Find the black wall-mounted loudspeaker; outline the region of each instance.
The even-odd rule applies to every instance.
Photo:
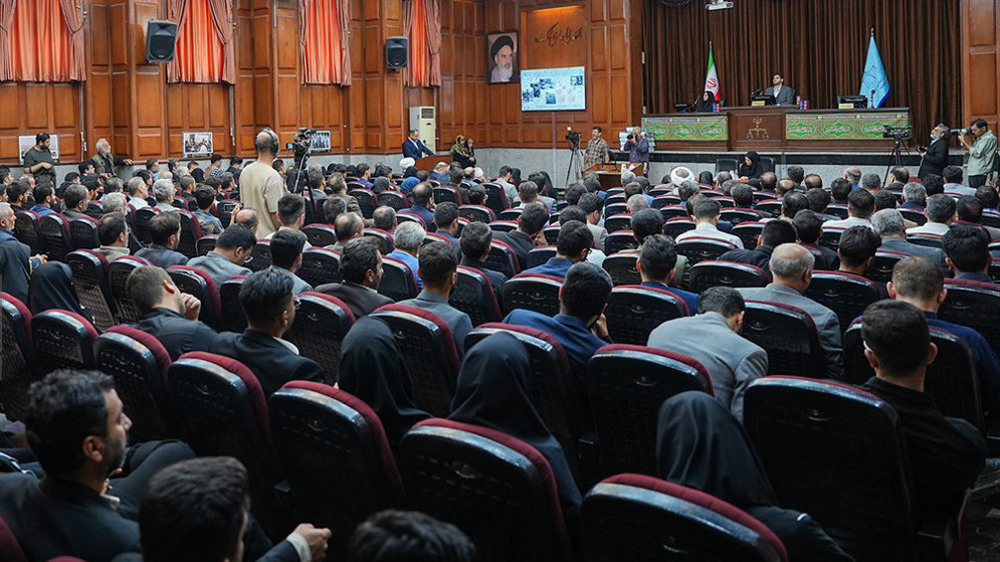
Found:
[[[146,59],[148,63],[164,63],[173,62],[175,55],[175,47],[177,31],[177,24],[173,22],[162,20],[149,20],[147,23],[146,34]]]
[[[408,64],[408,39],[403,36],[394,36],[386,38],[385,51],[386,65],[388,69],[397,69],[406,68]]]

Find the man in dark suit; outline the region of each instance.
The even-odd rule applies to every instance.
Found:
[[[422,158],[424,154],[431,156],[435,155],[419,138],[419,131],[416,129],[410,129],[408,139],[402,143],[402,151],[404,158],[412,158],[415,160]]]
[[[772,80],[772,87],[763,89],[763,94],[774,96],[776,105],[796,105],[796,93],[794,89],[784,85],[784,77],[779,73],[774,73]]]
[[[371,238],[358,238],[350,241],[342,249],[340,265],[341,283],[330,283],[318,286],[315,291],[338,298],[348,306],[357,320],[384,305],[393,303],[392,299],[376,291],[383,273],[382,258],[377,246]]]
[[[30,248],[25,244],[17,240],[12,232],[15,220],[15,214],[9,203],[3,202],[0,205],[0,280],[3,292],[12,295],[23,303],[28,304],[29,282],[31,270],[45,262],[45,256],[41,255],[30,257]]]
[[[561,278],[565,277],[569,269],[575,264],[586,260],[594,244],[594,237],[587,224],[579,221],[569,221],[561,225],[556,244],[556,255],[548,259],[545,263],[523,271],[522,273],[550,275]]]
[[[918,176],[922,181],[928,174],[943,175],[943,171],[948,161],[948,155],[949,149],[948,140],[949,130],[945,124],[939,124],[930,132],[931,142],[925,151],[920,152],[921,160]]]
[[[532,203],[524,206],[518,221],[517,229],[509,232],[499,233],[495,236],[496,240],[503,242],[510,246],[514,251],[522,268],[526,266],[529,251],[537,245],[540,237],[543,241],[542,233],[549,220],[549,213],[545,205],[541,203]]]
[[[298,348],[281,338],[294,322],[298,301],[293,292],[294,281],[288,271],[273,267],[254,273],[245,281],[240,291],[240,302],[248,323],[248,328],[241,334],[227,333],[219,334],[210,351],[236,359],[249,368],[257,377],[266,396],[270,396],[289,380],[324,381],[324,371],[314,360],[299,355]]]
[[[147,260],[154,265],[165,268],[175,265],[187,265],[188,258],[175,250],[179,243],[181,236],[181,229],[179,213],[173,212],[161,212],[153,217],[149,222],[149,229],[152,245],[136,252],[136,256]]]
[[[507,277],[502,273],[486,268],[483,263],[488,256],[492,239],[492,232],[488,226],[481,222],[472,222],[464,227],[461,236],[460,241],[462,252],[462,260],[461,265],[476,270],[485,277],[490,283],[500,309],[503,309],[502,293]]]
[[[193,351],[209,351],[217,335],[214,330],[198,320],[202,302],[192,295],[184,293],[175,285],[165,270],[155,266],[137,268],[130,274],[126,283],[126,290],[133,303],[143,315],[138,324],[138,328],[158,339],[174,362],[185,353]]]
[[[32,474],[18,472],[0,475],[0,516],[11,529],[28,560],[49,560],[58,556],[71,556],[87,560],[109,560],[122,553],[140,551],[139,529],[136,522],[142,490],[156,472],[174,463],[192,458],[194,454],[188,446],[176,441],[153,441],[126,448],[128,430],[131,423],[115,390],[113,379],[101,372],[61,370],[49,374],[29,390],[29,406],[24,420],[29,443],[46,475],[40,481]]]
[[[774,249],[780,244],[789,243],[794,243],[799,239],[793,223],[787,220],[773,220],[766,223],[758,239],[758,244],[753,250],[743,249],[736,249],[725,252],[718,259],[722,261],[729,261],[753,265],[769,273],[769,262]]]

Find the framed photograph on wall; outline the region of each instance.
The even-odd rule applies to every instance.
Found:
[[[330,152],[332,148],[331,135],[331,131],[327,130],[318,130],[311,138],[311,152]]]
[[[18,135],[18,147],[19,163],[23,165],[25,153],[34,147],[36,143],[36,139],[35,135]],[[59,142],[58,135],[51,134],[49,138],[49,149],[53,158],[57,163],[59,160]]]
[[[183,142],[183,158],[207,157],[212,155],[214,151],[214,141],[212,132],[183,132],[182,136]]]
[[[518,31],[508,31],[487,35],[488,79],[489,84],[517,83],[519,79],[518,46]]]

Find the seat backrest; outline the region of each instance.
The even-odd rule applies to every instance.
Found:
[[[402,193],[397,191],[386,190],[377,194],[377,201],[379,206],[388,206],[398,211],[409,206],[406,196]]]
[[[727,261],[707,260],[695,264],[691,269],[688,286],[694,292],[700,293],[709,288],[717,286],[724,286],[736,288],[743,287],[765,287],[770,281],[770,275],[762,269],[753,265]]]
[[[809,513],[840,546],[859,560],[916,560],[914,527],[907,453],[898,416],[891,406],[874,395],[843,383],[810,380],[793,377],[765,377],[752,382],[745,394],[743,424],[777,496],[777,505]]]
[[[459,207],[459,216],[474,222],[481,222],[487,224],[495,220],[495,213],[489,206],[475,205],[463,205]]]
[[[843,333],[853,320],[861,315],[867,306],[881,299],[882,293],[877,283],[867,278],[839,271],[814,271],[805,295],[815,301],[834,311],[838,318]]]
[[[520,217],[524,209],[519,207],[504,210],[497,215],[498,220],[507,221],[517,221]]]
[[[689,311],[683,300],[666,290],[635,285],[614,286],[605,312],[612,342],[640,345],[646,345],[650,333],[663,322],[688,315]]]
[[[14,233],[17,239],[29,246],[32,255],[44,253],[45,249],[44,241],[41,235],[40,228],[40,218],[36,212],[25,210],[17,212],[15,216]]]
[[[208,235],[204,235],[196,241],[196,254],[199,256],[204,256],[215,249],[219,236],[218,234],[210,234]]]
[[[246,262],[245,266],[254,272],[260,271],[266,269],[271,266],[270,244],[270,240],[264,239],[258,239],[257,242],[251,252],[251,259]]]
[[[0,552],[4,552],[5,558],[8,562],[27,562],[27,559],[17,540],[13,532],[1,517],[0,519]]]
[[[462,204],[459,192],[454,188],[450,186],[433,187],[433,195],[434,201],[437,205],[443,202],[451,202],[458,206]]]
[[[754,209],[770,213],[776,216],[780,215],[782,208],[782,202],[775,200],[765,200],[754,203]]]
[[[762,217],[761,213],[752,209],[732,208],[730,209],[724,209],[721,211],[720,218],[722,220],[728,221],[735,225],[745,222],[754,222],[759,221]]]
[[[400,260],[390,257],[383,257],[383,274],[378,287],[378,292],[398,302],[404,300],[416,297],[419,292],[415,279],[417,272],[411,270],[407,264]]]
[[[789,375],[822,378],[827,376],[826,362],[819,340],[818,331],[811,317],[803,310],[780,303],[747,300],[742,335],[765,350],[768,356],[768,375]]]
[[[663,229],[663,233],[672,237],[677,238],[681,234],[695,229],[695,224],[692,220],[684,218],[676,218],[665,221]]]
[[[877,283],[884,284],[891,281],[892,270],[896,263],[908,257],[908,254],[880,249],[876,251],[875,256],[871,265],[866,273],[866,277]]]
[[[917,245],[929,247],[942,248],[942,236],[928,233],[909,235],[906,240]]]
[[[266,531],[274,528],[276,511],[273,487],[282,477],[279,465],[271,444],[269,414],[266,398],[260,384],[249,368],[235,359],[204,352],[191,352],[183,355],[168,368],[168,391],[181,435],[199,456],[231,456],[241,461],[247,469],[250,479],[250,493],[257,517]]]
[[[515,560],[523,562],[566,562],[573,558],[551,468],[543,456],[531,446],[498,431],[442,419],[432,419],[418,423],[403,438],[400,445],[400,464],[404,485],[413,508],[459,527],[476,545],[480,562],[507,562]]]
[[[731,234],[738,236],[743,243],[745,249],[755,249],[757,245],[758,239],[763,230],[765,223],[759,222],[747,222],[745,221],[733,226]]]
[[[63,216],[56,214],[50,214],[41,218],[39,222],[41,235],[43,239],[49,259],[60,261],[65,261],[65,255],[73,249],[70,235],[68,222]]]
[[[449,304],[459,310],[468,314],[474,327],[487,322],[499,322],[503,317],[491,283],[480,271],[464,266],[458,266],[456,281],[449,299]]]
[[[239,297],[239,293],[246,276],[239,275],[230,278],[222,283],[219,287],[220,301],[222,312],[222,330],[227,331],[241,333],[247,328],[247,321]]]
[[[604,250],[607,255],[615,254],[627,250],[634,250],[638,248],[639,244],[634,236],[634,232],[630,228],[609,233],[605,240]]]
[[[370,315],[387,323],[392,332],[401,354],[409,368],[413,382],[414,400],[418,408],[434,415],[445,415],[450,412],[450,404],[454,395],[460,359],[450,327],[440,317],[423,309],[407,306],[392,304],[380,308]]]
[[[686,256],[690,265],[694,265],[702,261],[712,260],[716,260],[723,254],[737,247],[732,244],[722,240],[692,236],[684,239],[676,244],[677,253]]]
[[[676,219],[691,220],[687,208],[679,205],[669,205],[658,208],[662,217],[666,220]]]
[[[641,283],[641,275],[638,271],[637,264],[640,254],[634,251],[622,251],[607,256],[602,263],[602,268],[609,273],[615,286]]]
[[[187,266],[170,266],[167,271],[172,280],[182,292],[195,296],[202,304],[198,318],[203,322],[215,328],[221,328],[222,308],[219,289],[211,275],[200,269]]]
[[[372,237],[377,240],[380,252],[385,255],[394,251],[394,236],[388,232],[381,229],[373,228],[365,228],[362,235]]]
[[[543,264],[556,255],[557,251],[555,246],[538,246],[529,250],[527,263],[524,268],[532,268]]]
[[[545,239],[545,243],[548,245],[555,245],[557,242],[559,232],[562,226],[558,224],[553,224],[555,225],[548,226],[543,229],[543,235]]]
[[[133,423],[128,436],[130,441],[139,442],[169,438],[173,434],[174,420],[167,418],[173,413],[166,391],[166,374],[171,362],[170,356],[157,339],[145,332],[129,326],[122,325],[112,327],[97,338],[94,347],[96,368],[114,379],[116,389],[123,403],[123,410]]]
[[[948,293],[938,312],[939,317],[943,320],[975,329],[986,339],[995,353],[1000,353],[1000,287],[994,284],[952,279],[948,279],[944,283]]]
[[[300,304],[293,324],[285,337],[299,348],[300,354],[317,362],[325,370],[327,382],[332,385],[338,381],[341,342],[355,321],[355,317],[347,304],[334,296],[308,291],[298,294]]]
[[[428,227],[427,223],[423,219],[423,218],[408,210],[402,210],[397,213],[397,223],[401,224],[404,222],[414,222],[420,225],[426,231]]]
[[[98,237],[97,222],[94,218],[88,217],[80,217],[69,221],[69,226],[72,249],[92,249],[100,246],[100,242]]]
[[[495,220],[488,225],[493,233],[504,232],[509,232],[517,229],[518,224],[516,221],[500,220]],[[554,240],[549,243],[555,243]],[[558,229],[555,233],[558,234]]]
[[[302,263],[296,273],[300,278],[314,287],[329,283],[338,283],[342,281],[340,270],[340,255],[335,251],[320,247],[313,247],[304,249],[302,256]]]
[[[331,226],[327,224],[314,223],[305,226],[300,230],[305,234],[310,245],[320,247],[336,244],[337,240],[335,229]]]
[[[74,284],[81,306],[91,311],[95,325],[98,329],[105,330],[116,323],[115,313],[112,305],[114,301],[111,295],[107,281],[107,261],[103,255],[91,250],[81,249],[69,253],[66,258],[67,264],[70,268]]]
[[[637,345],[617,344],[601,347],[588,362],[586,380],[589,402],[597,434],[603,475],[631,472],[652,475],[656,474],[655,454],[658,411],[663,402],[675,394],[691,390],[713,393],[710,375],[700,362],[689,356],[669,351]]]
[[[788,562],[787,551],[778,537],[765,525],[742,510],[724,501],[697,490],[648,476],[626,473],[607,478],[594,487],[586,496],[583,507],[583,533],[585,549],[595,561],[630,560],[733,560],[763,562]]]
[[[509,207],[509,203],[507,200],[506,195],[503,189],[499,184],[491,183],[484,183],[483,186],[487,193],[486,206],[490,208],[493,211],[494,215],[498,215]]]
[[[372,218],[373,213],[378,204],[378,203],[375,193],[368,189],[358,188],[356,189],[351,189],[348,194],[356,198],[363,216],[367,219]]]
[[[64,310],[51,309],[41,312],[33,317],[31,325],[35,356],[38,362],[40,375],[60,368],[75,369],[93,369],[94,363],[93,344],[98,335],[96,330],[88,320],[76,313]]]
[[[821,233],[820,237],[817,242],[818,244],[829,248],[835,251],[839,248],[840,238],[842,234],[846,229],[842,227],[823,227]]]
[[[32,316],[29,310],[21,301],[6,293],[2,293],[0,301],[0,317],[2,317],[2,347],[0,347],[0,366],[0,402],[7,417],[11,419],[22,419],[27,409],[29,385],[34,381],[35,362],[31,337],[32,331]]]
[[[375,413],[361,400],[345,392],[324,384],[306,381],[289,381],[269,399],[271,428],[277,453],[282,461],[291,491],[291,505],[296,521],[308,521],[319,527],[330,528],[333,532],[331,555],[339,552],[342,556],[353,529],[371,514],[388,508],[402,506],[404,499],[401,480],[381,422]]]
[[[504,286],[503,302],[505,315],[516,309],[532,310],[550,317],[559,314],[560,303],[559,292],[562,286],[563,280],[555,276],[525,273],[515,276],[507,281]]]
[[[151,243],[151,237],[149,229],[149,221],[157,214],[161,211],[153,206],[146,206],[135,211],[134,228],[136,236],[145,244]]]
[[[127,255],[119,258],[107,265],[107,280],[109,290],[115,302],[115,309],[118,319],[118,323],[137,322],[143,314],[134,305],[126,289],[126,283],[129,276],[137,267],[147,266],[151,265],[147,260],[133,256]]]
[[[715,165],[715,175],[722,171],[732,172],[737,170],[738,166],[737,159],[724,158],[722,159],[717,159]]]
[[[520,264],[516,252],[507,244],[501,241],[495,239],[491,241],[490,250],[486,258],[483,263],[483,267],[499,272],[510,278],[517,274],[522,270],[523,264]]]
[[[197,240],[201,238],[203,234],[199,221],[190,211],[184,210],[180,210],[179,215],[181,227],[181,237],[176,250],[189,258],[197,257]]]
[[[609,234],[624,230],[631,230],[631,224],[632,214],[620,214],[618,215],[609,217],[605,219],[604,225]]]

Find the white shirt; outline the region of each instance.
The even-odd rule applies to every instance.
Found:
[[[147,202],[143,199],[138,197],[130,197],[128,203],[128,204],[133,206],[133,208],[137,210],[141,208],[149,206]]]
[[[680,242],[686,239],[693,238],[710,238],[724,241],[734,245],[736,248],[743,249],[744,247],[741,239],[737,236],[723,232],[717,228],[717,226],[708,222],[702,222],[697,224],[695,229],[683,233],[677,236],[676,242]]]
[[[908,229],[907,228],[906,235],[921,234],[933,234],[942,236],[951,230],[948,225],[941,223],[937,223],[928,221],[924,225]]]
[[[840,228],[848,228],[856,226],[865,226],[873,230],[875,229],[870,221],[871,220],[854,217],[848,217],[847,219],[828,221],[823,224],[823,228],[831,227]]]

